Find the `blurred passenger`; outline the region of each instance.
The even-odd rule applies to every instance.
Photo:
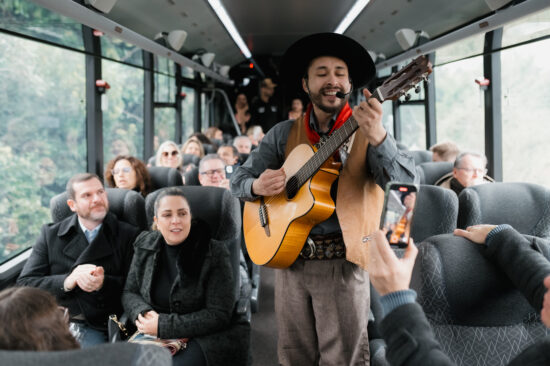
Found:
[[[483,155],[471,152],[464,152],[459,154],[454,163],[453,171],[440,178],[435,184],[442,187],[453,190],[457,195],[461,193],[463,189],[469,187],[493,181],[490,177],[486,176],[487,171],[486,166],[487,162],[487,158]]]
[[[209,138],[212,142],[212,140],[216,140],[222,142],[223,142],[223,131],[217,127],[209,127],[205,132],[205,136]]]
[[[272,79],[267,78],[260,81],[259,95],[254,98],[251,104],[250,111],[251,109],[251,118],[252,124],[261,126],[264,132],[266,133],[277,123],[281,120],[279,108],[277,104],[273,99],[274,91],[277,84],[273,83]]]
[[[179,149],[176,143],[172,141],[166,141],[162,143],[157,151],[156,156],[155,166],[164,167],[169,167],[174,168],[180,170],[182,162],[182,157]]]
[[[109,213],[109,203],[101,180],[94,174],[84,173],[73,176],[67,184],[68,206],[74,214],[57,223],[44,225],[31,253],[17,281],[18,285],[36,287],[46,290],[55,295],[59,303],[69,309],[70,316],[82,337],[79,341],[82,347],[92,346],[107,341],[107,321],[110,314],[122,315],[122,307],[120,299],[133,252],[132,244],[138,233],[138,228],[118,220],[113,214]]]
[[[223,188],[229,189],[229,179],[226,178],[225,164],[223,160],[218,155],[214,154],[208,154],[200,161],[199,168],[199,174],[198,178],[201,185],[204,186],[222,187]]]
[[[291,110],[289,111],[288,118],[294,120],[302,116],[304,112],[304,108],[302,100],[299,98],[293,98],[291,106]]]
[[[210,229],[206,223],[194,219],[187,200],[182,191],[176,188],[167,188],[158,195],[154,204],[154,231],[141,233],[134,244],[135,252],[122,299],[126,311],[140,333],[164,339],[189,338],[187,349],[174,355],[174,365],[213,366],[224,365],[246,365],[248,357],[249,325],[232,316],[236,300],[234,290],[235,286],[229,254],[223,243],[211,240]]]
[[[152,189],[151,179],[148,171],[144,163],[140,160],[132,156],[120,155],[115,158],[108,163],[105,172],[105,179],[109,187],[123,188],[136,191],[145,197]]]
[[[242,133],[246,133],[247,128],[251,117],[247,98],[244,93],[238,93],[235,104],[235,117],[240,127]]]
[[[458,146],[453,142],[449,141],[445,141],[431,146],[429,150],[433,152],[432,159],[435,162],[454,162],[459,152]]]
[[[429,322],[422,308],[416,301],[416,291],[409,289],[413,269],[418,250],[412,243],[408,245],[403,258],[398,258],[391,249],[382,231],[377,231],[370,237],[369,256],[369,275],[371,283],[381,296],[382,312],[383,316],[379,328],[387,345],[386,357],[391,365],[415,366],[432,365],[454,365],[450,358],[445,354],[436,339]],[[541,311],[541,321],[550,328],[550,263],[543,253],[547,253],[550,243],[545,239],[523,236],[508,225],[476,225],[463,230],[455,229],[455,235],[462,236],[484,247],[481,253],[500,268],[525,296],[534,308]],[[550,337],[547,336],[525,349],[508,364],[510,365],[550,365]]]
[[[205,151],[203,145],[197,138],[193,137],[191,137],[183,144],[181,150],[182,154],[191,154],[196,156],[200,158],[204,157],[205,153]]]
[[[260,126],[252,126],[247,130],[247,134],[253,146],[258,146],[259,144],[262,140],[265,135],[264,132]]]
[[[198,140],[204,145],[211,145],[212,143],[208,137],[204,134],[200,132],[196,132],[192,134],[191,135],[188,139],[194,138]]]
[[[239,153],[236,147],[232,145],[222,145],[222,146],[218,148],[217,155],[221,158],[222,158],[226,165],[229,166],[233,166],[238,164],[239,158]]]
[[[233,146],[235,146],[239,153],[244,154],[250,154],[252,143],[249,137],[248,136],[240,135],[242,136],[237,136],[233,141]]]
[[[58,306],[54,296],[47,292],[36,288],[28,287],[11,287],[0,292],[0,339],[0,350],[34,351],[59,351],[79,348],[79,345],[69,330],[69,320],[67,308]]]

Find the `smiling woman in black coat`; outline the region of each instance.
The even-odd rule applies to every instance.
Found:
[[[248,357],[249,331],[249,324],[241,321],[234,313],[235,298],[234,289],[234,281],[228,252],[222,243],[210,239],[208,225],[200,221],[193,220],[188,202],[182,192],[176,188],[169,188],[159,194],[154,204],[155,218],[155,231],[142,233],[134,243],[135,252],[122,298],[124,308],[141,333],[152,335],[163,339],[178,338],[189,338],[188,348],[175,355],[173,364],[188,365],[245,365]]]

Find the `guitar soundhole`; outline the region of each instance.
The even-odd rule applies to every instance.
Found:
[[[292,176],[289,180],[286,185],[286,191],[288,200],[289,199],[293,199],[296,195],[298,191],[299,187],[298,186],[298,180],[296,176]]]

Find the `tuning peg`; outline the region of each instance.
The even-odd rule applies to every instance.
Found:
[[[411,95],[408,93],[406,94],[405,95],[405,101],[409,101],[411,99]]]
[[[420,88],[421,87],[417,85],[414,89],[416,94],[419,94],[421,90]]]

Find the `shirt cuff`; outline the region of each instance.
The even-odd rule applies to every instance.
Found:
[[[407,304],[416,302],[417,295],[415,291],[410,289],[389,293],[385,295],[380,298],[380,301],[382,309],[383,318],[390,313],[395,309],[401,306]]]
[[[485,243],[489,248],[492,245],[493,241],[497,234],[504,230],[509,229],[513,229],[511,225],[506,224],[502,224],[497,226],[489,232],[486,238]]]

